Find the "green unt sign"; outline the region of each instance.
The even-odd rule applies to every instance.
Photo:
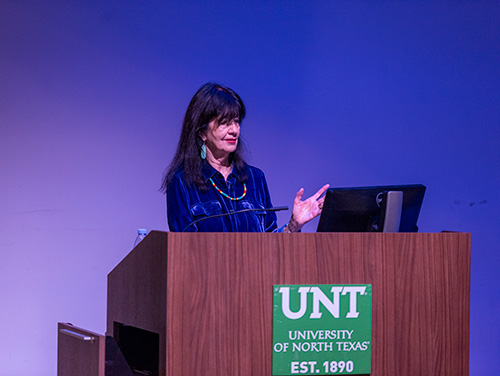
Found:
[[[274,285],[273,341],[273,375],[295,375],[369,374],[371,370],[371,285]]]

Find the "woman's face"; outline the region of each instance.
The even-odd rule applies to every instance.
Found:
[[[215,119],[208,123],[208,127],[205,132],[201,136],[202,140],[204,141],[206,146],[215,158],[227,157],[236,150],[240,133],[240,126],[238,118],[228,121],[223,121],[219,124]]]

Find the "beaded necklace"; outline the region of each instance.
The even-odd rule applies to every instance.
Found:
[[[215,183],[212,179],[213,178],[209,178],[209,180],[215,189],[223,196],[233,201],[237,201],[242,199],[243,198],[244,198],[247,193],[247,188],[245,183],[243,183],[244,187],[244,193],[239,197],[235,198],[230,196],[221,190]]]

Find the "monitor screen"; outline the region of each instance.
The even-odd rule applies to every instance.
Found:
[[[426,187],[417,183],[417,185],[397,185],[347,188],[331,188],[327,190],[324,204],[317,231],[322,232],[382,232],[385,215],[383,197],[386,192],[403,192],[399,232],[418,232],[417,222]]]

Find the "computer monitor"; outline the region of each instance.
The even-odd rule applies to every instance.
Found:
[[[403,196],[400,205],[400,215],[399,232],[418,232],[417,222],[426,187],[420,184],[415,185],[397,185],[343,188],[331,188],[327,191],[317,231],[322,232],[382,232],[384,228],[384,223],[387,219],[385,215],[393,215],[386,210],[386,198],[388,192],[402,192]]]

